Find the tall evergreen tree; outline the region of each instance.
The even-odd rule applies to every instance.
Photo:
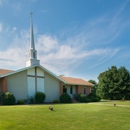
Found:
[[[101,98],[110,99],[118,99],[118,100],[123,98],[128,99],[130,99],[130,72],[124,67],[120,67],[118,70],[116,66],[113,66],[106,71],[102,73],[98,76],[99,81],[98,86],[97,93]]]

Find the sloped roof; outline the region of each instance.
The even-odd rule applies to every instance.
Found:
[[[67,82],[64,84],[77,85],[82,85],[89,86],[93,86],[93,84],[89,83],[89,82],[79,78],[74,78],[70,77],[58,76],[65,81]]]
[[[8,70],[2,71],[4,72],[8,72],[6,73],[0,74],[0,78],[12,75],[13,74],[15,74],[23,71],[26,70],[36,67],[40,67],[42,69],[46,72],[48,73],[57,79],[65,83],[65,81],[58,76],[53,73],[47,69],[40,65],[33,65],[35,66],[25,67],[25,68],[14,71]]]
[[[14,71],[12,70],[10,70],[0,69],[0,75],[3,75],[9,73]]]

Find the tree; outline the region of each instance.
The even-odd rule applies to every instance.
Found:
[[[118,99],[118,100],[123,98],[128,99],[130,99],[130,72],[124,67],[120,67],[118,70],[116,66],[113,66],[110,68],[106,71],[102,73],[101,72],[99,76],[98,77],[99,81],[98,86],[97,93],[101,98],[108,99]]]
[[[96,94],[96,90],[98,86],[97,82],[96,81],[91,79],[92,80],[87,81],[93,84],[95,85],[93,87],[92,85],[91,92]]]

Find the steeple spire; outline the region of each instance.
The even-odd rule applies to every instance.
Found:
[[[31,13],[30,24],[30,49],[31,49],[35,50],[34,39],[33,29],[32,16],[33,13],[31,11],[30,15]]]
[[[35,49],[34,36],[33,32],[33,28],[32,15],[33,14],[31,11],[30,15],[31,13],[30,26],[30,48],[28,52],[29,52],[29,58],[27,62],[26,63],[26,67],[36,65],[38,65],[40,61],[38,60],[37,59],[37,51]]]

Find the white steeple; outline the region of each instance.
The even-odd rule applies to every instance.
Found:
[[[37,51],[35,49],[34,38],[33,29],[32,16],[33,13],[31,11],[30,15],[31,13],[30,26],[30,48],[28,52],[29,54],[29,58],[27,62],[26,63],[26,67],[32,66],[35,65],[39,65],[39,62],[41,61],[37,60]]]

